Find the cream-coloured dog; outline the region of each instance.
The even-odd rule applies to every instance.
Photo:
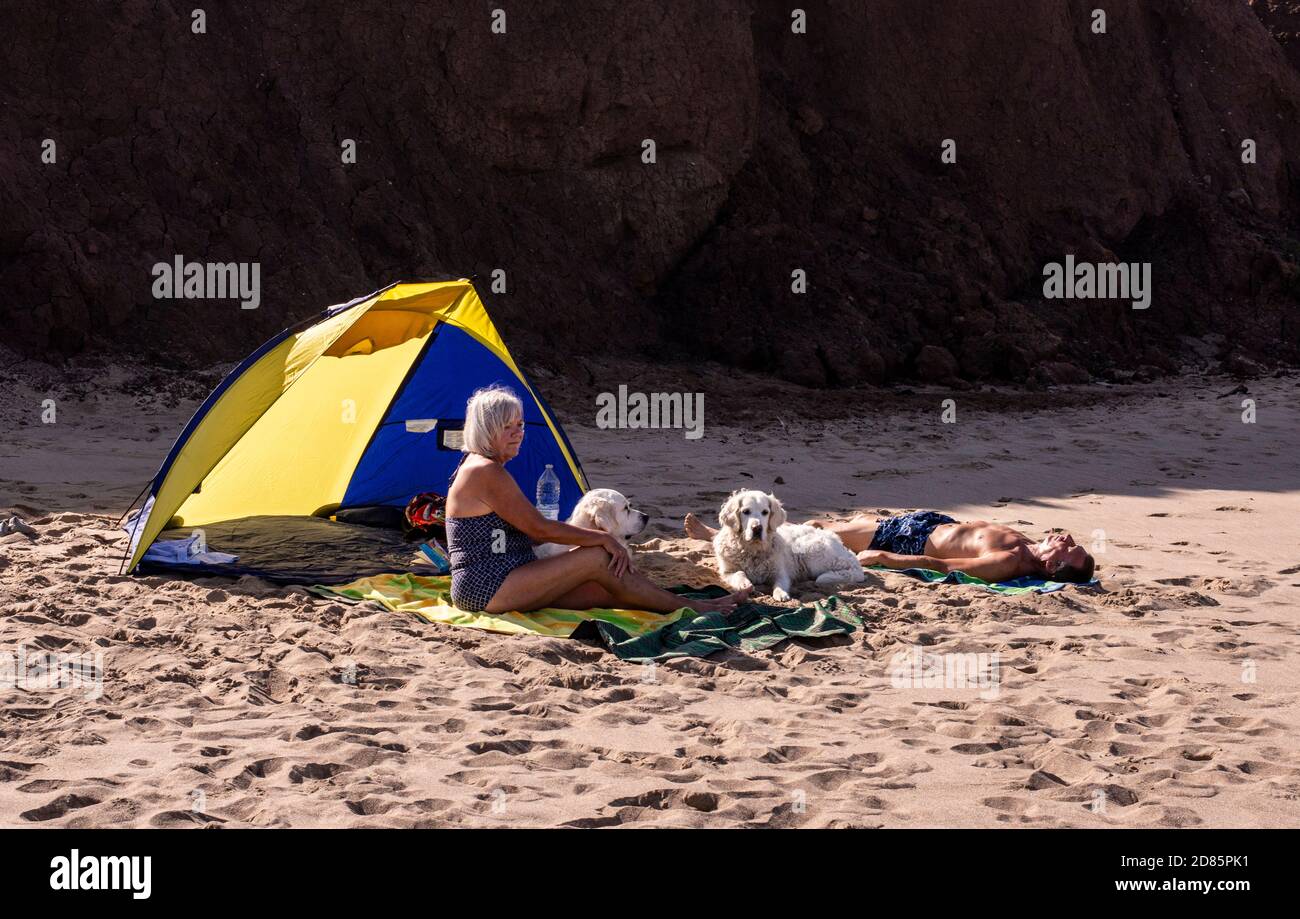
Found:
[[[645,529],[650,518],[648,514],[632,508],[627,498],[613,489],[599,488],[586,492],[576,505],[567,522],[572,525],[600,530],[613,536],[626,547],[628,540]],[[534,551],[538,558],[547,558],[569,550],[572,546],[548,543],[536,546]]]
[[[792,583],[813,578],[820,587],[840,583],[860,583],[866,579],[861,564],[835,533],[805,524],[788,524],[783,506],[775,496],[756,490],[743,490],[732,493],[719,511],[720,528],[712,541],[721,577],[732,589],[742,590],[752,586],[772,584],[771,597],[779,602],[789,600]]]

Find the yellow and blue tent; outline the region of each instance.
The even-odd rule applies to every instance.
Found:
[[[546,465],[552,465],[561,482],[561,515],[567,515],[588,487],[579,460],[552,412],[511,355],[469,279],[430,283],[400,283],[332,308],[274,337],[237,366],[204,402],[185,427],[149,485],[145,509],[127,526],[132,539],[125,570],[135,572],[148,549],[165,531],[198,529],[230,535],[230,521],[244,521],[243,530],[250,533],[252,520],[314,518],[320,522],[351,508],[403,507],[415,493],[447,490],[449,477],[462,457],[459,448],[467,398],[477,389],[497,382],[510,387],[522,398],[526,431],[520,454],[506,467],[530,498]]]

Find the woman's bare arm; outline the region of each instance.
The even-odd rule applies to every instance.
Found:
[[[465,483],[474,489],[477,497],[503,519],[537,543],[556,543],[565,545],[584,546],[604,545],[610,536],[602,531],[574,526],[544,517],[522,492],[515,481],[504,468],[496,464],[486,464],[473,469],[471,480]]]

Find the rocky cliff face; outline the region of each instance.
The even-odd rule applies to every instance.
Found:
[[[514,350],[558,366],[572,352],[641,352],[668,359],[705,356],[822,386],[901,378],[1070,379],[1137,368],[1172,370],[1186,349],[1216,357],[1295,360],[1300,354],[1300,77],[1263,23],[1276,13],[1240,2],[1043,0],[1008,14],[1002,0],[805,2],[807,33],[794,33],[788,5],[735,1],[677,6],[642,0],[582,4],[462,2],[449,9],[342,0],[207,8],[198,35],[190,4],[136,0],[103,6],[58,1],[0,11],[8,75],[0,85],[0,316],[5,341],[30,354],[123,349],[193,362],[237,358],[290,322],[399,278],[475,276]],[[261,307],[244,311],[232,300],[168,301],[151,296],[153,264],[185,259],[260,263]],[[1065,258],[1151,264],[1151,307],[1137,311],[1125,300],[1044,300],[1042,267]],[[506,8],[505,33],[493,32],[493,8]],[[505,271],[506,292],[491,292],[493,270]],[[1245,140],[1255,142],[1256,162],[1242,163]],[[806,275],[806,293],[791,290],[794,271]],[[356,163],[343,162],[347,140],[355,141]],[[1104,34],[1091,12],[1105,7]]]
[[[1266,27],[1284,48],[1288,58],[1295,66],[1300,67],[1300,0],[1246,0]]]

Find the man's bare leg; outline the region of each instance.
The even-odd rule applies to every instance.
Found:
[[[684,527],[687,537],[694,539],[704,541],[711,541],[716,534],[717,530],[708,526],[701,521],[692,513],[688,513],[685,518],[684,523]]]
[[[850,520],[837,522],[827,521],[809,521],[810,525],[822,527],[836,533],[847,548],[856,554],[869,548],[877,530],[878,520],[874,515],[860,514]]]
[[[807,525],[828,530],[837,534],[846,547],[856,554],[869,548],[876,532],[878,522],[876,516],[861,514],[848,521],[833,521],[813,520],[807,521]],[[684,522],[684,529],[689,538],[710,542],[718,530],[706,525],[692,513],[687,513]]]

